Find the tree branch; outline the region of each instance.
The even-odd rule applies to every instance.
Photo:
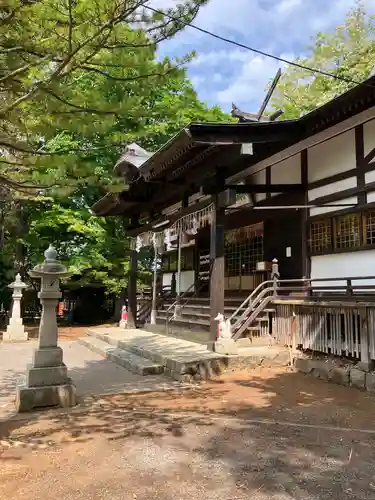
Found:
[[[185,63],[180,63],[175,66],[164,73],[151,73],[142,75],[138,75],[133,77],[119,77],[109,74],[104,71],[97,69],[99,68],[94,68],[87,66],[80,66],[80,68],[89,71],[95,72],[115,81],[134,81],[146,78],[158,77],[162,77],[166,76],[180,67]]]
[[[70,102],[62,98],[50,90],[51,89],[42,88],[42,90],[60,102],[70,107],[73,107],[75,110],[75,112],[84,112],[102,115],[115,115],[118,119],[118,114],[114,111],[104,110],[100,110],[93,108],[87,107],[83,107]],[[67,112],[59,111],[51,111],[51,113],[56,114],[66,114],[74,112],[74,111],[65,111]]]

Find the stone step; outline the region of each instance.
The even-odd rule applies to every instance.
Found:
[[[95,337],[83,337],[77,340],[83,345],[84,345],[92,351],[119,365],[136,374],[144,376],[149,375],[156,375],[164,372],[164,366],[160,364],[155,363],[148,359],[137,355],[128,351],[115,347],[107,342]]]
[[[164,373],[179,381],[189,381],[194,375],[198,374],[201,379],[211,377],[212,373],[217,371],[219,367],[218,364],[224,363],[223,366],[227,366],[229,361],[227,356],[216,354],[211,351],[204,345],[181,339],[137,329],[132,330],[111,327],[103,328],[90,328],[87,333],[89,337],[93,337],[121,350],[127,351],[144,358],[164,367]]]

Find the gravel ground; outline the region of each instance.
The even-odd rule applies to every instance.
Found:
[[[68,368],[69,375],[75,383],[78,397],[123,392],[132,392],[164,390],[180,385],[171,379],[160,375],[144,377],[130,372],[120,366],[105,359],[74,340],[66,340],[60,343],[64,353],[64,361]],[[0,343],[0,419],[14,412],[14,401],[17,382],[24,379],[27,365],[31,362],[33,350],[38,346],[35,340],[16,344]]]
[[[209,500],[375,500],[375,399],[356,390],[336,386],[282,369],[259,369],[227,374],[217,380],[190,390],[148,394],[110,396],[94,398],[87,406],[68,411],[51,411],[16,418],[0,425],[0,443],[2,468],[0,475],[0,498],[23,499],[26,494],[29,500],[59,496],[67,500],[93,499],[110,500],[131,499],[146,500],[161,499],[186,500],[194,498]]]

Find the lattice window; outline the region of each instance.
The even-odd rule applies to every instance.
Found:
[[[361,246],[361,232],[360,213],[356,213],[335,217],[335,249],[348,249],[357,248]]]
[[[264,260],[263,252],[263,224],[256,224],[258,225],[249,226],[235,230],[226,233],[225,238],[225,272],[226,276],[234,276],[249,275],[256,271],[256,263]]]
[[[186,248],[182,248],[181,251],[181,270],[194,270],[194,253],[195,249],[193,247],[190,247]]]
[[[169,255],[163,255],[162,260],[162,266],[163,272],[168,272],[169,270]]]
[[[195,266],[195,260],[194,256],[195,248],[191,247],[187,248],[181,248],[181,270],[194,270]],[[162,261],[163,272],[172,272],[177,271],[178,267],[178,249],[167,254],[163,254]]]
[[[177,257],[178,259],[177,251],[173,251],[169,256],[169,271],[177,271]]]
[[[316,221],[310,223],[309,234],[309,247],[310,253],[320,253],[332,250],[332,224],[331,219],[325,219]]]
[[[370,212],[365,213],[363,217],[364,241],[367,246],[368,245],[374,245],[375,243],[375,211],[368,211]]]

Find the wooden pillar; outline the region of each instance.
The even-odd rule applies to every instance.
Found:
[[[302,246],[302,277],[310,278],[310,260],[308,252],[309,224],[308,224],[309,210],[306,205],[308,205],[308,154],[307,150],[304,150],[300,153],[301,157],[301,181],[304,190],[304,194],[303,203],[306,207],[301,210],[301,218],[302,240],[301,244]]]
[[[130,265],[128,283],[128,328],[137,328],[137,259],[138,256],[136,250],[131,249],[130,254]]]
[[[215,200],[215,206],[210,231],[210,265],[211,269],[210,282],[210,309],[211,321],[210,326],[211,340],[214,341],[217,339],[217,333],[218,323],[214,319],[218,313],[224,314],[224,268],[225,264],[224,257],[224,228],[225,208],[218,205],[218,200],[216,195]]]

